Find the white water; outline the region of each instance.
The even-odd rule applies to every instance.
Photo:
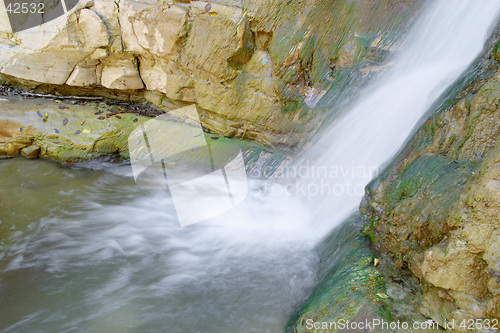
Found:
[[[433,103],[460,75],[481,52],[500,10],[500,1],[484,0],[441,0],[432,2],[409,34],[391,70],[381,78],[372,83],[351,111],[333,125],[321,138],[307,158],[315,159],[308,171],[312,179],[305,180],[309,189],[322,195],[312,196],[315,211],[316,229],[323,233],[342,221],[346,216],[357,208],[364,193],[363,189],[373,177],[372,171],[379,169],[381,165],[395,155],[420,119]],[[330,171],[330,176],[324,177],[324,170]],[[311,175],[323,172],[320,178]]]
[[[26,232],[17,234],[12,247],[0,256],[0,329],[6,332],[30,331],[53,332],[91,331],[96,332],[280,332],[294,307],[305,298],[313,283],[317,260],[313,251],[314,242],[359,205],[360,195],[313,195],[314,205],[303,204],[307,197],[253,195],[237,210],[206,223],[181,228],[177,223],[171,201],[160,191],[141,190],[134,185],[129,167],[94,163],[86,165],[99,171],[83,169],[60,169],[48,163],[12,160],[0,163],[0,174],[9,174],[9,182],[0,183],[0,203],[9,201],[14,186],[19,189],[19,200],[36,200],[39,212],[26,202],[11,201],[10,214],[1,217],[4,222],[21,218],[35,222]],[[416,26],[392,70],[382,79],[373,84],[368,93],[360,97],[360,103],[329,130],[313,151],[321,155],[315,162],[316,168],[323,166],[350,174],[353,168],[378,166],[395,154],[419,119],[434,100],[466,67],[481,50],[500,5],[499,1],[446,1],[435,2]],[[346,175],[324,179],[330,184],[351,182],[363,186],[371,179],[369,175],[359,177]]]
[[[40,221],[24,232],[16,235],[13,246],[0,247],[0,332],[214,332],[281,332],[294,307],[308,294],[313,282],[317,263],[310,240],[300,224],[310,220],[297,203],[284,208],[277,199],[253,197],[239,211],[211,223],[203,223],[180,228],[172,203],[163,190],[145,190],[135,186],[129,165],[115,165],[96,161],[70,169],[62,169],[51,163],[14,159],[0,162],[0,174],[9,174],[9,179],[0,184],[0,222],[20,224],[25,220]]]

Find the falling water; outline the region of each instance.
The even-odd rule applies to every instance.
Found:
[[[294,308],[306,297],[313,284],[317,261],[313,248],[319,234],[323,235],[358,205],[362,193],[292,196],[285,193],[264,196],[262,192],[252,193],[238,209],[207,222],[181,228],[178,224],[172,202],[164,191],[141,189],[134,184],[130,165],[92,162],[69,168],[59,168],[48,162],[16,159],[0,162],[0,174],[9,175],[0,186],[0,205],[2,224],[31,223],[26,230],[15,232],[8,246],[2,246],[0,253],[0,330],[7,332],[35,331],[46,332],[88,331],[93,332],[280,332]],[[488,0],[455,1],[443,0],[432,4],[411,33],[392,69],[369,88],[369,93],[359,97],[360,102],[325,133],[311,154],[317,155],[312,168],[335,168],[338,176],[301,180],[308,184],[324,180],[328,183],[363,187],[372,177],[371,167],[377,167],[394,155],[428,107],[460,74],[480,52],[500,6],[500,2]],[[303,204],[309,196],[315,205]],[[360,173],[358,166],[369,171]]]
[[[319,194],[318,196],[308,195],[314,202],[316,226],[322,234],[342,221],[348,214],[356,209],[364,193],[363,188],[375,175],[384,162],[388,161],[400,148],[420,119],[434,102],[461,74],[481,52],[499,13],[500,2],[487,0],[462,0],[458,1],[443,0],[433,2],[423,15],[422,19],[414,25],[392,67],[383,77],[371,83],[352,110],[330,127],[307,157],[313,160],[306,175],[310,175],[312,179],[305,179],[305,188]]]

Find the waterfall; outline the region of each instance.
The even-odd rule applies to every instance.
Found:
[[[431,105],[480,53],[500,9],[500,0],[441,0],[431,2],[407,36],[390,69],[367,87],[351,110],[346,110],[320,137],[313,148],[302,155],[304,168],[298,167],[297,195],[280,190],[280,181],[256,181],[248,197],[238,208],[205,222],[180,228],[172,201],[163,190],[142,189],[135,185],[131,165],[92,161],[68,168],[59,168],[48,162],[16,159],[5,160],[0,166],[1,173],[7,175],[4,195],[0,207],[12,207],[9,217],[16,223],[32,223],[26,231],[16,231],[8,246],[0,249],[0,276],[2,304],[0,308],[0,329],[4,332],[34,331],[179,332],[281,332],[294,308],[308,296],[315,282],[318,260],[315,248],[319,237],[323,236],[358,206],[366,185],[386,161],[393,157]]]
[[[311,161],[307,166],[306,177],[300,180],[315,213],[315,228],[320,233],[324,233],[342,221],[346,216],[357,208],[364,193],[364,188],[385,162],[395,155],[416,125],[437,98],[451,85],[481,52],[499,13],[500,2],[487,0],[462,0],[458,1],[442,0],[432,2],[412,28],[407,37],[400,54],[396,55],[393,66],[381,77],[371,82],[352,109],[330,126],[318,141],[313,149],[304,156]]]

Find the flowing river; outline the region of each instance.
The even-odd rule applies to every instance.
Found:
[[[289,201],[284,204],[277,198],[252,197],[243,204],[238,211],[209,223],[202,223],[183,228],[179,226],[171,201],[163,191],[144,190],[135,185],[129,165],[100,162],[93,162],[69,168],[61,168],[50,162],[14,159],[0,162],[0,173],[9,176],[2,184],[0,191],[2,222],[19,225],[32,222],[26,230],[15,234],[13,243],[5,246],[2,253],[0,283],[1,292],[0,325],[3,332],[64,332],[83,331],[108,332],[280,332],[285,325],[291,310],[306,296],[313,282],[316,262],[312,249],[312,240],[307,237],[307,213]]]
[[[313,286],[319,263],[313,246],[357,207],[363,193],[355,190],[369,183],[374,171],[394,155],[430,106],[480,53],[498,14],[500,2],[483,0],[459,1],[444,0],[431,3],[407,37],[391,68],[367,89],[353,108],[331,126],[311,150],[301,158],[313,160],[308,168],[336,167],[340,176],[309,179],[305,176],[300,182],[350,185],[354,192],[323,193],[319,191],[296,196],[283,192],[265,195],[254,190],[237,209],[208,221],[183,228],[179,226],[172,202],[164,190],[146,190],[135,185],[130,164],[105,161],[94,161],[64,168],[51,162],[14,159],[0,160],[0,221],[3,232],[13,234],[0,248],[0,331],[9,332],[282,332],[290,315],[307,297]],[[351,172],[363,167],[370,172]]]

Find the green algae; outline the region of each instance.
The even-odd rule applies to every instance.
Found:
[[[318,282],[311,295],[295,316],[289,322],[286,332],[317,332],[314,330],[307,330],[307,320],[311,319],[316,322],[337,322],[341,320],[361,320],[377,318],[387,320],[391,319],[385,307],[382,296],[385,292],[385,283],[381,273],[373,266],[374,258],[368,246],[369,242],[358,234],[358,227],[360,220],[360,216],[352,216],[344,225],[332,231],[330,235],[317,248],[320,258],[320,267],[317,278]],[[328,332],[335,332],[338,330],[328,330]],[[319,332],[327,332],[324,330],[316,330]]]
[[[392,210],[400,203],[406,199],[413,197],[419,193],[425,192],[425,196],[432,201],[438,200],[440,206],[444,209],[449,209],[458,199],[462,191],[464,184],[472,177],[478,166],[478,163],[471,163],[467,161],[455,162],[443,156],[424,156],[417,159],[405,169],[399,177],[395,179],[385,196],[387,201],[385,206],[388,211]]]

